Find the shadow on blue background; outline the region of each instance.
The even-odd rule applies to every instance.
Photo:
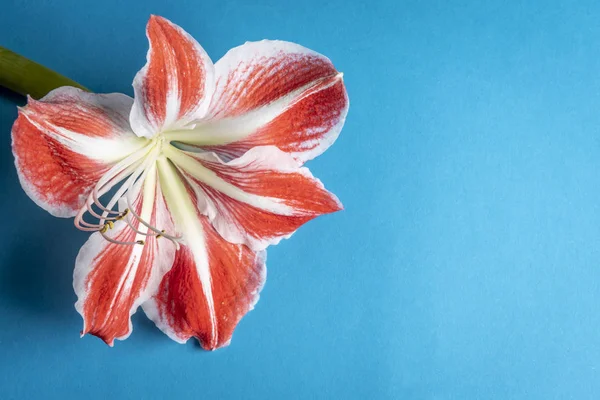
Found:
[[[593,1],[531,3],[419,1],[258,1],[100,2],[4,1],[0,18],[0,44],[59,71],[98,92],[131,92],[131,79],[144,62],[147,45],[143,30],[150,12],[170,18],[197,38],[214,60],[243,41],[267,38],[290,40],[326,54],[344,74],[352,104],[346,126],[335,146],[308,166],[344,203],[347,210],[309,223],[289,240],[269,250],[269,278],[257,307],[239,325],[230,347],[207,354],[192,343],[182,346],[170,341],[139,313],[135,315],[133,336],[111,349],[94,337],[77,338],[82,322],[73,307],[71,276],[75,257],[86,236],[72,228],[72,221],[54,219],[29,201],[18,184],[10,149],[10,129],[19,99],[0,95],[0,138],[1,225],[0,232],[0,398],[95,398],[367,399],[600,399],[600,173],[600,6]]]

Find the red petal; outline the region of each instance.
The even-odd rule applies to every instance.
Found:
[[[77,258],[74,276],[74,286],[78,299],[76,307],[84,319],[84,328],[81,335],[88,333],[99,337],[112,347],[115,339],[124,340],[132,331],[130,316],[156,289],[163,275],[174,262],[175,245],[168,240],[137,234],[123,221],[118,221],[113,230],[109,231],[109,235],[112,239],[128,242],[134,242],[138,240],[145,240],[145,245],[121,245],[108,242],[98,233],[93,234],[82,248]],[[155,199],[151,196],[142,198],[140,190],[132,196],[136,199],[134,206],[138,215],[143,213],[144,203],[149,202],[145,207],[151,207],[146,219],[151,224],[172,231],[172,224],[159,188],[155,185]],[[148,230],[132,217],[131,222],[134,228],[143,232]],[[156,175],[147,179],[157,179]]]
[[[266,276],[266,270],[264,262],[264,254],[257,255],[244,246],[231,244],[222,239],[203,218],[211,280],[214,311],[214,317],[204,293],[192,252],[187,246],[183,246],[177,251],[173,268],[164,276],[157,293],[152,300],[144,305],[144,309],[150,317],[156,321],[158,326],[176,341],[183,342],[195,336],[205,350],[212,350],[228,345],[236,326],[241,318],[252,309],[258,298]]]
[[[214,83],[212,62],[200,45],[181,28],[162,17],[151,16],[146,31],[150,46],[147,57],[147,63],[134,79],[135,101],[131,116],[131,121],[135,132],[141,136],[151,137],[156,133],[165,129],[183,125],[191,120],[202,116],[208,106]]]
[[[223,239],[212,227],[207,218],[197,212],[197,206],[190,195],[191,188],[185,185],[180,174],[166,159],[159,159],[158,164],[161,184],[164,188],[166,200],[174,220],[181,232],[184,241],[176,254],[174,265],[164,277],[157,292],[152,299],[143,304],[144,311],[156,324],[162,330],[173,339],[182,343],[195,336],[205,349],[211,350],[227,345],[238,322],[256,303],[266,275],[264,252],[255,253],[245,246],[232,244]]]
[[[127,118],[133,99],[121,94],[98,95],[86,93],[74,88],[65,87],[54,90],[40,101],[29,99],[28,105],[21,110],[12,130],[12,147],[17,169],[22,186],[29,196],[40,206],[56,216],[65,217],[73,216],[83,204],[85,198],[99,178],[117,161],[144,144],[130,131]]]
[[[348,99],[342,78],[329,59],[313,51],[292,43],[277,41],[261,41],[242,45],[231,50],[215,64],[216,88],[208,114],[210,121],[189,132],[179,132],[172,138],[188,144],[202,146],[230,159],[240,156],[251,147],[274,145],[304,162],[321,154],[335,141],[344,123],[348,108]],[[207,132],[211,135],[211,140],[206,142]]]
[[[324,78],[335,77],[338,73],[329,59],[319,54],[296,44],[280,41],[265,41],[258,42],[248,42],[241,46],[232,49],[215,64],[216,84],[216,90],[210,108],[210,115],[221,118],[239,116],[267,105],[295,91],[306,87]]]
[[[343,208],[337,198],[326,190],[318,179],[314,178],[306,168],[300,167],[293,158],[275,147],[254,147],[238,159],[225,163],[217,158],[195,153],[175,154],[170,158],[183,172],[196,189],[199,199],[206,198],[208,203],[202,211],[207,214],[220,234],[229,242],[246,244],[255,250],[261,250],[289,236],[304,223],[320,215],[334,212]]]
[[[342,128],[347,111],[348,101],[345,86],[340,76],[334,76],[321,81],[301,95],[284,111],[265,125],[257,129],[245,138],[230,144],[218,146],[206,146],[205,150],[210,150],[223,155],[230,159],[239,157],[251,148],[259,146],[273,145],[286,152],[303,162],[311,159],[322,153],[334,142]]]

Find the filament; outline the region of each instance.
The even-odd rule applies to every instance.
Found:
[[[93,232],[99,232],[108,242],[120,245],[144,245],[146,240],[123,241],[112,238],[106,233],[113,228],[114,223],[121,220],[137,235],[159,238],[164,237],[173,242],[179,250],[179,237],[171,235],[150,224],[137,214],[132,204],[131,195],[136,185],[143,185],[146,180],[149,167],[155,163],[160,153],[162,145],[161,141],[153,141],[153,143],[133,153],[110,168],[98,181],[87,198],[84,205],[79,211],[75,218],[75,226],[82,231]],[[120,182],[123,182],[105,206],[101,203],[100,198]],[[125,198],[126,210],[120,211],[113,209],[121,198]],[[85,222],[84,217],[86,213],[98,219],[97,223]],[[145,232],[134,226],[133,219],[150,230]],[[101,210],[101,213],[94,211],[93,206]],[[140,197],[142,188],[140,188]]]

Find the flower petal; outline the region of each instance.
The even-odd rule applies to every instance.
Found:
[[[263,252],[256,254],[244,246],[231,244],[222,239],[207,222],[203,222],[206,234],[205,250],[208,254],[204,263],[209,264],[212,299],[209,303],[203,288],[203,282],[197,266],[193,251],[187,246],[181,246],[176,255],[173,267],[164,277],[156,294],[152,299],[143,304],[143,309],[150,319],[154,321],[159,328],[175,341],[185,343],[190,337],[196,337],[204,349],[213,350],[228,345],[234,330],[240,320],[256,303],[266,278],[266,271]]]
[[[233,243],[246,244],[254,250],[261,250],[272,244],[276,244],[283,238],[287,238],[304,223],[320,215],[341,210],[342,206],[338,199],[324,188],[321,182],[312,176],[309,170],[302,166],[288,154],[273,146],[253,148],[241,157],[226,163],[210,153],[185,153],[172,147],[166,149],[165,153],[179,168],[194,188],[200,210],[209,217],[217,231],[227,240]]]
[[[231,50],[215,64],[216,88],[207,117],[208,121],[198,124],[194,130],[176,132],[169,138],[188,144],[206,147],[229,159],[238,157],[252,147],[274,145],[303,162],[313,158],[324,152],[336,139],[342,129],[348,109],[348,99],[342,78],[329,59],[313,51],[293,43],[267,40],[259,42],[250,42]]]
[[[129,128],[128,117],[133,99],[121,94],[91,94],[72,87],[62,87],[51,92],[39,101],[29,98],[27,106],[19,110],[19,115],[12,129],[12,148],[20,181],[26,193],[40,206],[55,216],[68,217],[75,215],[84,202],[87,195],[98,180],[114,163],[143,146],[145,141],[136,137]]]
[[[214,89],[214,66],[203,48],[183,29],[164,18],[151,15],[146,31],[150,46],[147,56],[147,63],[138,73],[134,80],[135,101],[131,114],[131,125],[138,136],[152,137],[159,131],[182,126],[193,119],[200,118],[205,114],[210,102],[210,97]]]
[[[112,347],[114,339],[123,340],[128,337],[132,330],[130,318],[137,308],[155,292],[163,276],[174,263],[175,245],[171,241],[141,234],[132,230],[124,220],[115,222],[115,227],[107,233],[111,239],[127,242],[145,241],[144,245],[126,245],[111,243],[104,239],[100,233],[94,233],[81,249],[77,258],[74,274],[74,287],[78,300],[75,306],[84,319],[82,335],[89,333],[99,337]],[[173,227],[160,188],[157,183],[157,176],[154,167],[143,184],[136,184],[132,194],[134,209],[139,216],[152,225],[172,231]],[[137,219],[131,218],[130,223],[139,232],[148,232],[148,228],[140,223]],[[125,209],[125,202],[121,200],[120,208]],[[131,212],[125,218],[132,216]]]
[[[176,254],[173,267],[164,277],[157,292],[150,300],[143,304],[143,309],[159,328],[175,341],[182,343],[195,336],[204,349],[211,350],[228,345],[234,329],[239,321],[256,303],[266,278],[265,252],[255,253],[245,246],[232,244],[222,239],[211,226],[207,219],[196,211],[196,207],[177,171],[167,160],[163,159],[159,161],[159,171],[169,209],[172,213],[175,222],[180,227],[184,242]]]

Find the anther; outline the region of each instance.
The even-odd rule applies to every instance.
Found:
[[[145,241],[143,240],[139,240],[135,242],[137,243],[135,244],[144,245],[145,243]]]
[[[115,220],[117,220],[117,221],[122,219],[128,215],[129,209],[125,209],[123,213],[116,217]]]

